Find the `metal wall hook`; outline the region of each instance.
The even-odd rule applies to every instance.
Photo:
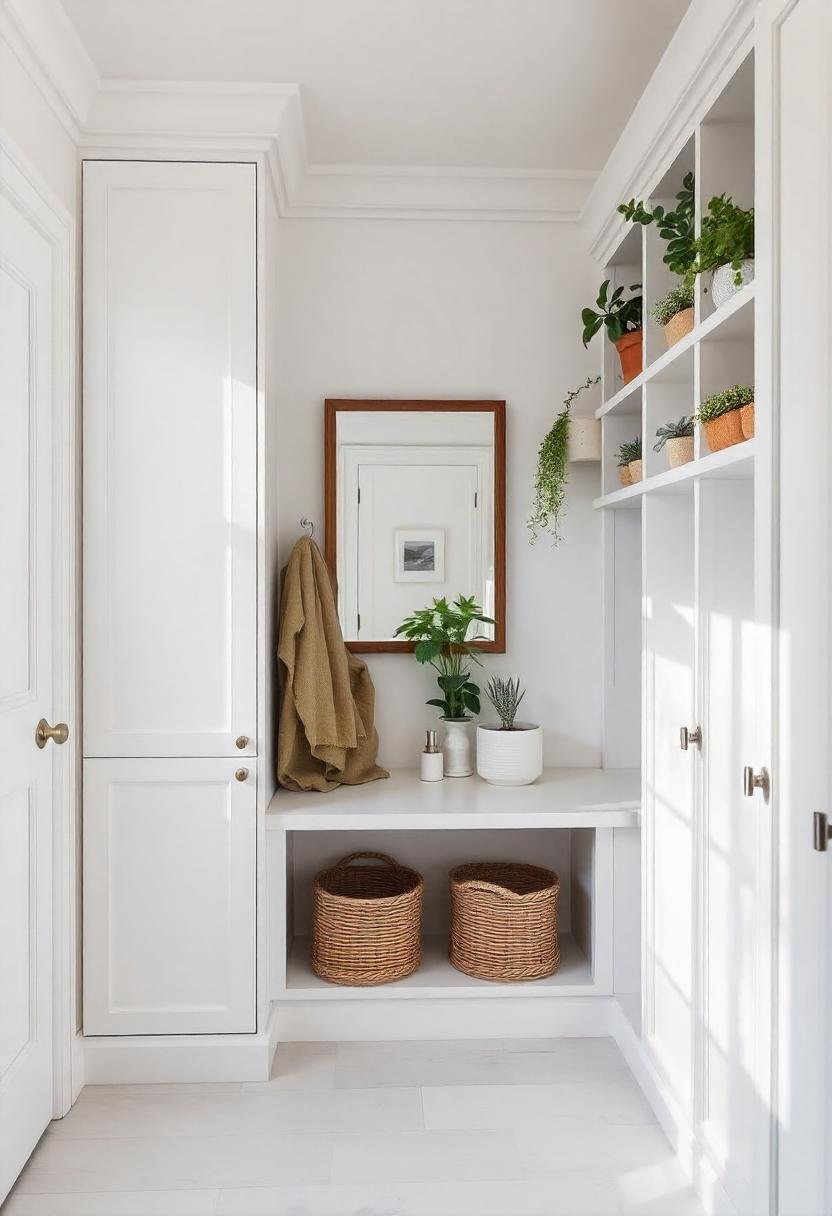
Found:
[[[314,539],[314,522],[306,517],[302,517],[299,522],[301,527],[305,530],[308,529],[308,534],[310,539]]]

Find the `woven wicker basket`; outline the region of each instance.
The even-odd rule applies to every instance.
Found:
[[[542,978],[556,973],[560,960],[557,925],[559,878],[550,869],[518,863],[481,862],[458,866],[450,872],[451,924],[449,957],[453,966],[468,975],[496,981],[520,981]]]
[[[424,883],[421,876],[383,853],[355,852],[344,857],[333,866],[317,873],[313,886],[313,925],[311,955],[312,970],[323,979],[342,985],[363,986],[382,984],[401,979],[415,971],[421,963],[421,919]],[[362,859],[381,861],[383,865],[353,866],[353,862]]]

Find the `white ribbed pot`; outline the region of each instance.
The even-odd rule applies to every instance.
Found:
[[[472,756],[472,732],[473,720],[469,718],[453,719],[443,717],[445,732],[442,745],[444,764],[444,776],[449,777],[466,777],[473,775]]]
[[[754,280],[754,259],[746,259],[741,263],[740,270],[741,282],[738,286],[735,281],[735,272],[730,263],[723,265],[713,272],[711,290],[714,307],[718,309],[740,291],[743,287]]]
[[[528,724],[517,723],[512,731],[502,730],[499,724],[477,726],[477,773],[486,781],[492,784],[506,786],[520,786],[530,784],[539,778],[543,770],[543,736],[541,727]]]

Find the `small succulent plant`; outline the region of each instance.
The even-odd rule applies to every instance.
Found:
[[[693,435],[694,427],[694,418],[683,416],[678,420],[659,427],[656,432],[657,441],[653,446],[654,452],[661,452],[668,440],[672,439],[689,437]]]
[[[514,723],[519,706],[525,695],[525,690],[521,690],[519,678],[513,678],[504,679],[493,675],[487,685],[485,691],[488,698],[494,706],[500,720],[502,730],[509,731],[514,730]]]
[[[616,455],[618,467],[623,467],[634,461],[642,459],[642,441],[640,436],[621,444]]]

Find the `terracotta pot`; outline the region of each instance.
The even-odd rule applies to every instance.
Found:
[[[632,483],[632,478],[629,465],[622,465],[618,467],[620,483],[622,487],[630,486]]]
[[[619,355],[623,380],[625,385],[641,373],[643,366],[643,331],[639,330],[634,332],[625,334],[615,342]]]
[[[643,460],[641,459],[630,462],[628,467],[630,472],[632,484],[637,484],[643,479]]]
[[[667,451],[669,468],[676,468],[692,461],[694,457],[694,443],[693,436],[683,436],[668,439],[665,446]]]
[[[741,423],[741,410],[737,408],[703,424],[710,451],[715,452],[744,441],[745,438]]]
[[[683,310],[674,315],[662,328],[667,342],[668,347],[672,347],[694,329],[694,310],[692,307]]]
[[[755,434],[755,405],[753,401],[740,408],[741,427],[744,438],[749,439],[753,438]]]

